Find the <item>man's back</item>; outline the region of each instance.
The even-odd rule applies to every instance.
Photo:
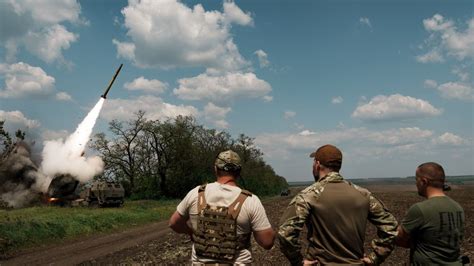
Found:
[[[309,228],[309,235],[316,236],[309,239],[310,243],[308,251],[308,255],[313,259],[317,259],[323,263],[332,262],[352,264],[359,263],[363,255],[363,245],[367,219],[369,210],[369,199],[352,186],[347,183],[343,182],[330,182],[324,186],[324,189],[319,196],[313,195],[309,195],[308,202],[313,210],[310,215],[311,222]]]
[[[403,229],[410,234],[414,246],[411,248],[410,259],[411,263],[418,263],[423,265],[430,264],[447,264],[451,262],[454,264],[459,264],[458,260],[460,255],[460,244],[463,238],[464,219],[465,219],[463,208],[457,202],[446,196],[438,196],[426,200],[413,205],[409,210],[402,224]]]
[[[380,239],[374,240],[372,246],[375,251],[368,255],[373,261],[381,262],[393,250],[392,241],[396,234],[397,223],[393,215],[387,212],[381,203],[367,190],[351,184],[343,179],[337,172],[331,172],[321,180],[315,183],[298,194],[293,200],[283,218],[283,222],[280,227],[279,236],[281,246],[283,251],[292,264],[299,264],[300,257],[299,250],[300,246],[298,238],[304,224],[308,226],[308,249],[304,255],[304,259],[312,261],[316,260],[323,264],[342,264],[363,265],[362,259],[364,255],[363,245],[367,219],[377,226]]]
[[[245,200],[237,219],[237,235],[248,235],[255,231],[258,231],[270,228],[272,228],[266,216],[265,211],[260,201],[256,195],[252,195]],[[206,202],[211,205],[216,206],[227,206],[237,199],[242,190],[235,186],[220,184],[215,182],[207,185],[206,187],[205,194]],[[190,219],[194,231],[197,229],[198,201],[198,192],[200,185],[189,192],[188,194],[178,206],[177,210],[181,215]],[[251,263],[252,259],[250,250],[246,248],[239,251],[235,263]],[[193,246],[192,255],[192,262],[212,262],[212,260],[198,257]]]

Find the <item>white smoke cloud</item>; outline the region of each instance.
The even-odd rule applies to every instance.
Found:
[[[64,142],[63,139],[48,141],[44,141],[44,148],[42,154],[43,159],[40,170],[48,177],[37,180],[37,186],[41,191],[45,192],[54,176],[60,174],[69,174],[81,182],[86,182],[103,171],[104,164],[101,158],[96,156],[86,158],[82,156],[88,142],[94,126],[105,100],[101,97],[99,101],[77,128],[75,132],[68,137]]]

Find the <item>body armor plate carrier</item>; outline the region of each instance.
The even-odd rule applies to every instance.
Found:
[[[239,251],[250,247],[250,233],[237,235],[237,218],[244,202],[248,196],[253,196],[249,191],[242,190],[236,200],[227,207],[221,206],[211,206],[206,202],[204,194],[206,186],[205,184],[199,188],[198,197],[198,208],[197,229],[194,233],[194,245],[196,253],[199,257],[210,259],[221,262],[231,262],[235,260],[236,256]]]

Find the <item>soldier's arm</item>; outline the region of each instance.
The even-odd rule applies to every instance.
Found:
[[[280,244],[280,248],[282,252],[288,259],[292,265],[302,265],[303,259],[301,252],[301,246],[299,238],[300,234],[309,215],[309,211],[310,209],[309,205],[300,194],[291,201],[289,205],[282,218],[282,222],[279,228],[278,237]]]
[[[380,201],[371,194],[369,196],[370,207],[368,220],[377,227],[377,234],[378,238],[372,240],[371,245],[373,251],[366,256],[376,265],[378,265],[384,261],[390,254],[394,248],[394,241],[397,234],[397,228],[398,224],[396,219],[384,206],[381,201]]]
[[[175,212],[171,217],[169,221],[169,227],[174,231],[178,233],[187,234],[191,236],[193,232],[187,222],[188,219],[187,219],[181,215],[178,211],[175,211]]]
[[[411,235],[416,234],[416,231],[421,227],[424,222],[423,214],[416,204],[411,206],[407,212],[401,223],[398,227],[398,234],[395,240],[395,244],[402,247],[406,248],[410,248],[412,243]]]
[[[262,247],[267,250],[271,249],[273,246],[275,237],[275,233],[273,229],[271,228],[263,230],[253,232],[254,237],[257,243]]]
[[[406,248],[410,248],[411,246],[411,241],[410,234],[405,231],[402,226],[398,226],[398,234],[395,240],[395,244],[398,246]]]

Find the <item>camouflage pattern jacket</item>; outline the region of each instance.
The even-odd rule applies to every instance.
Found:
[[[380,264],[392,251],[394,247],[393,241],[397,234],[397,222],[394,216],[384,207],[383,203],[372,195],[368,190],[355,185],[347,181],[337,172],[331,172],[299,193],[290,203],[282,219],[278,234],[281,250],[293,265],[301,265],[303,259],[316,260],[321,264],[342,264],[363,265],[361,260],[364,256],[364,239],[367,220],[376,226],[378,238],[371,242],[372,251],[367,255],[376,265]],[[302,256],[301,251],[301,245],[298,239],[305,223],[308,229],[308,247]]]

